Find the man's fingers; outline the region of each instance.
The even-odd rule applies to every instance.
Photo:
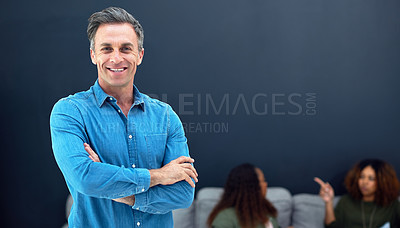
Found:
[[[95,162],[101,162],[100,158],[98,156],[92,149],[89,144],[85,143],[84,142],[84,147],[85,151],[89,153],[89,158]]]
[[[193,187],[194,189],[195,185],[192,179],[188,176],[186,176],[185,181],[189,183],[191,186],[192,187]]]
[[[195,180],[195,182],[198,182],[198,179],[196,175],[193,171],[189,169],[185,169],[185,172],[187,175]]]
[[[189,157],[183,156],[180,157],[174,160],[176,162],[179,164],[184,163],[194,163],[194,159]]]
[[[150,186],[158,185],[156,184],[168,185],[176,183],[180,181],[185,181],[195,188],[195,182],[198,182],[198,177],[197,179],[198,174],[196,170],[192,164],[190,164],[194,162],[194,159],[186,156],[182,156],[173,160],[166,165],[159,169],[150,170],[151,176],[151,182]],[[161,177],[160,173],[164,173],[163,178],[159,179]]]
[[[96,157],[98,157],[96,153],[92,150],[90,146],[85,146],[85,150],[89,153],[89,155],[95,158]]]
[[[90,154],[89,157],[92,161],[96,162],[96,161]]]
[[[183,163],[185,164],[180,164],[182,167],[190,170],[194,173],[197,178],[198,175],[197,170],[193,167],[194,166],[188,163]]]

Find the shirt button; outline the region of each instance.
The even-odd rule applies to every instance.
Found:
[[[132,166],[132,168],[135,168],[136,167],[134,163]]]
[[[132,139],[132,135],[127,136],[130,138],[128,139]]]
[[[137,226],[140,226],[140,222],[137,222]]]
[[[121,110],[118,110],[119,113],[121,113]]]
[[[143,188],[142,191],[143,192],[146,190]]]
[[[114,99],[110,97],[109,100],[113,100]]]

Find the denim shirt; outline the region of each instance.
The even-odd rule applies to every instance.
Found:
[[[74,94],[60,100],[54,105],[50,118],[50,126],[53,152],[57,163],[64,177],[74,202],[68,219],[69,227],[103,227],[107,228],[142,227],[173,227],[172,210],[191,206],[195,190],[187,182],[181,181],[172,185],[159,185],[149,188],[150,182],[150,176],[149,169],[155,169],[160,168],[180,156],[189,156],[187,142],[181,122],[176,114],[169,105],[149,97],[139,92],[134,85],[134,103],[126,117],[118,106],[115,98],[105,93],[97,82],[87,91]],[[88,143],[99,156],[101,162],[92,162],[84,148],[83,143]],[[131,195],[135,195],[135,205],[130,206],[110,200]]]

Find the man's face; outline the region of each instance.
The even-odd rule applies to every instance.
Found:
[[[113,89],[111,90],[132,86],[137,66],[141,64],[144,53],[144,50],[138,51],[138,45],[137,36],[131,24],[127,23],[120,23],[118,24],[104,24],[100,25],[96,33],[94,41],[94,50],[91,50],[91,58],[93,63],[97,65],[99,85],[105,90],[109,89]]]

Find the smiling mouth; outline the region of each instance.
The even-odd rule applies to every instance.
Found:
[[[128,68],[126,67],[122,67],[124,68],[107,68],[108,70],[116,73],[121,72],[122,72]]]

